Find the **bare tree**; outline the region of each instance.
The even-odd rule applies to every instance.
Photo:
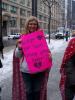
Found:
[[[50,37],[51,29],[50,31],[51,27],[50,28],[51,20],[51,14],[52,14],[51,10],[52,6],[58,3],[56,0],[41,0],[48,8],[49,15],[48,22],[48,30],[49,38],[49,42],[50,44],[50,39],[51,35]]]

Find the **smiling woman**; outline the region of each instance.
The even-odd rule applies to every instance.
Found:
[[[29,27],[28,25],[29,32],[35,32],[33,31],[37,30],[37,23],[35,21],[31,21],[30,23],[29,21]]]
[[[30,19],[29,18],[26,22],[25,28],[25,32],[26,34],[37,31],[39,28],[39,24],[37,19],[36,21],[36,17],[32,18],[31,16]]]
[[[13,100],[46,100],[47,98],[47,85],[49,73],[50,70],[52,65],[52,61],[51,53],[48,48],[48,54],[50,54],[46,57],[48,57],[48,60],[51,64],[49,67],[42,71],[36,72],[36,70],[35,69],[38,69],[36,68],[34,68],[34,70],[35,73],[33,73],[30,71],[30,66],[33,69],[33,67],[32,64],[33,64],[38,67],[39,66],[41,65],[40,61],[41,59],[39,57],[40,56],[39,51],[37,48],[36,51],[37,51],[39,55],[38,57],[37,60],[36,58],[36,63],[34,63],[34,60],[36,56],[36,54],[34,55],[34,59],[32,58],[33,54],[29,59],[25,58],[28,56],[26,56],[27,54],[26,51],[30,53],[35,53],[35,48],[33,48],[33,46],[30,41],[31,36],[32,37],[33,43],[34,44],[36,45],[37,43],[37,41],[34,41],[35,39],[33,41],[33,37],[38,35],[38,34],[42,34],[39,32],[40,30],[38,21],[36,17],[31,16],[31,17],[27,19],[25,27],[25,33],[22,35],[21,36],[17,43],[17,46],[14,52],[13,59]],[[38,39],[37,38],[36,36],[36,40],[40,41],[41,37],[38,37]],[[23,41],[27,41],[25,40],[28,39],[28,41],[24,43],[26,43],[26,44],[22,44]],[[28,45],[30,42],[29,48],[30,46],[30,51],[26,50],[28,49]],[[27,45],[27,49],[25,50],[23,50],[23,46],[25,47]],[[31,62],[33,63],[31,63],[28,63],[28,59]],[[44,62],[42,64],[44,69]],[[30,38],[26,38],[28,35]],[[30,55],[30,54],[28,55],[29,57]],[[31,66],[29,65],[31,64],[32,65]],[[38,48],[38,46],[36,47]],[[37,32],[37,35],[36,34]],[[26,55],[25,54],[26,52]]]

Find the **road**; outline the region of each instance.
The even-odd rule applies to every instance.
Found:
[[[7,37],[3,37],[3,42],[5,47],[11,46],[16,44],[17,39],[10,39],[9,41]]]
[[[48,87],[48,100],[61,100],[61,98],[59,88],[59,84],[60,76],[59,71],[62,58],[63,54],[63,51],[59,52],[53,52],[52,55],[53,61],[53,65],[50,72],[49,76]],[[3,68],[8,72],[6,73],[5,71],[5,76],[3,73],[4,78],[3,76],[3,81],[2,79],[0,83],[2,88],[1,96],[1,100],[13,100],[11,99],[12,87],[12,67],[7,65],[10,65],[8,64],[7,63],[6,68]],[[6,53],[7,51],[7,55],[10,51],[11,53],[11,50],[15,47],[13,46],[9,47],[6,47],[4,50]],[[11,68],[8,68],[9,67]]]

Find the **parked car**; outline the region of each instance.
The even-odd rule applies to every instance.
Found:
[[[14,38],[14,34],[12,35],[8,35],[8,40],[13,39]]]
[[[64,38],[64,34],[61,32],[59,32],[55,34],[55,38],[58,39],[63,39]]]
[[[13,39],[18,39],[20,37],[20,33],[15,33]]]
[[[10,40],[11,39],[18,39],[20,37],[20,33],[15,33],[11,35],[8,35],[8,39]]]

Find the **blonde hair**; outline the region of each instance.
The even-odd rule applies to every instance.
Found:
[[[37,29],[39,29],[39,23],[36,17],[32,16],[31,16],[26,20],[25,25],[25,33],[24,31],[25,34],[29,33],[28,26],[29,22],[34,21],[37,23]]]

